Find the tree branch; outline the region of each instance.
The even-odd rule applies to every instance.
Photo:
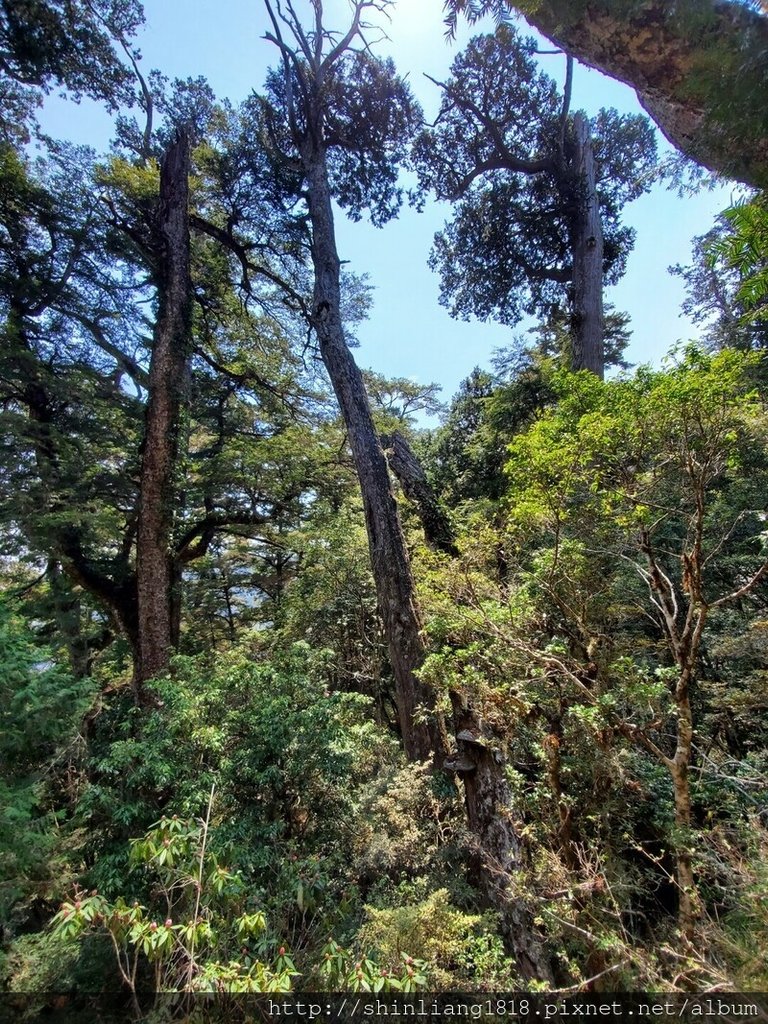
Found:
[[[263,526],[270,521],[268,517],[249,512],[213,513],[195,524],[187,530],[177,542],[175,548],[178,560],[183,564],[203,556],[207,551],[213,538],[218,530],[231,526],[239,525],[246,526]]]
[[[708,606],[711,608],[719,607],[725,604],[738,599],[751,591],[757,584],[768,572],[768,559],[760,567],[757,571],[746,584],[713,602]]]
[[[537,158],[533,159],[517,157],[508,148],[503,138],[497,122],[478,106],[464,95],[455,91],[449,84],[441,82],[426,73],[427,78],[444,91],[458,109],[471,113],[488,132],[498,154],[494,161],[499,161],[502,168],[515,172],[531,175],[552,169],[552,162],[550,158]]]
[[[253,295],[249,274],[252,273],[263,277],[282,290],[295,304],[295,308],[309,320],[310,309],[305,300],[285,279],[262,264],[257,264],[251,261],[249,251],[256,247],[252,244],[247,244],[236,239],[231,232],[221,228],[196,214],[190,214],[190,225],[194,227],[218,241],[232,252],[238,259],[243,270],[242,286],[249,295]]]

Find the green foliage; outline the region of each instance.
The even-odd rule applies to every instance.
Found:
[[[374,737],[358,716],[366,702],[355,695],[330,694],[322,677],[323,658],[312,654],[306,644],[298,644],[269,661],[245,648],[217,656],[213,662],[204,656],[177,659],[173,679],[157,682],[156,694],[162,708],[147,718],[125,722],[121,697],[105,708],[98,723],[91,784],[83,794],[79,811],[103,857],[92,879],[108,895],[113,894],[126,867],[121,851],[126,837],[148,826],[156,807],[169,802],[182,816],[198,813],[214,783],[217,791],[216,842],[249,879],[264,884],[277,872],[297,886],[300,874],[310,868],[313,853],[336,864],[345,856],[342,848],[334,849],[335,820],[351,813],[350,796],[344,785],[353,764]],[[112,834],[113,858],[103,858],[105,840]]]
[[[6,597],[0,601],[0,848],[0,921],[7,925],[14,916],[23,920],[29,899],[46,897],[58,885],[57,873],[68,870],[57,858],[61,853],[56,830],[67,814],[57,799],[57,790],[64,782],[69,764],[81,758],[79,724],[93,694],[90,680],[75,680],[61,667],[51,661],[50,652],[38,646],[29,628],[25,625]]]
[[[398,185],[399,168],[406,158],[408,143],[422,121],[422,112],[406,81],[398,76],[393,61],[375,58],[367,47],[360,50],[348,49],[335,62],[328,82],[324,83],[324,141],[330,153],[330,183],[339,204],[353,220],[359,220],[366,209],[374,226],[380,226],[397,214],[402,200],[402,192]]]
[[[757,794],[765,770],[755,752],[765,744],[753,710],[764,676],[762,565],[765,559],[763,495],[768,471],[764,409],[757,388],[762,370],[758,356],[728,351],[709,356],[691,348],[663,371],[643,371],[605,384],[589,374],[551,373],[550,386],[556,398],[508,442],[504,499],[466,504],[458,517],[462,558],[454,564],[424,557],[419,578],[431,647],[421,675],[440,691],[470,701],[505,764],[515,808],[535,864],[541,921],[565,969],[576,979],[623,962],[623,985],[657,984],[669,967],[646,950],[638,921],[653,920],[655,944],[662,943],[664,915],[674,901],[674,855],[682,843],[693,845],[703,899],[709,912],[743,914],[742,893],[749,883]],[[694,693],[695,724],[694,829],[684,837],[676,826],[667,759],[674,753],[679,667],[649,581],[647,551],[651,551],[675,596],[679,625],[688,613],[691,589],[711,606]],[[689,960],[682,968],[690,978],[718,977],[715,953],[710,961]],[[601,956],[587,955],[578,938],[586,933]],[[713,923],[706,935],[714,946],[727,940]],[[694,562],[704,567],[696,582],[689,576]],[[746,859],[738,869],[728,849]],[[727,840],[712,826],[721,821]],[[502,386],[484,399],[485,409]]]
[[[463,15],[470,23],[474,23],[487,14],[492,15],[498,23],[509,20],[510,14],[510,6],[507,0],[446,0],[444,7],[446,13],[445,22],[447,38],[454,39],[459,15]],[[526,0],[526,3],[517,5],[524,10],[531,4],[536,4],[537,0]]]
[[[413,428],[416,418],[420,415],[436,416],[446,409],[437,397],[441,389],[440,385],[433,383],[425,385],[405,378],[389,379],[382,375],[369,370],[363,370],[363,376],[368,396],[376,419],[378,432],[383,433],[409,426]]]
[[[323,959],[318,972],[323,983],[332,991],[369,992],[391,992],[412,993],[427,987],[428,980],[427,965],[424,961],[415,959],[402,952],[395,968],[382,966],[368,955],[355,959],[351,950],[346,950],[330,938],[322,952]]]
[[[563,376],[559,381],[561,400],[556,410],[542,417],[531,431],[512,442],[508,467],[517,515],[533,524],[593,520],[595,532],[617,525],[630,531],[656,523],[655,511],[662,498],[673,519],[684,521],[691,512],[695,487],[702,486],[711,496],[713,518],[725,515],[723,484],[729,485],[744,498],[740,471],[752,461],[756,469],[761,464],[759,404],[751,376],[758,365],[755,359],[727,351],[711,357],[691,350],[677,368],[657,373],[643,370],[633,379],[607,384],[581,376],[573,383]]]
[[[116,101],[130,98],[130,73],[116,52],[123,42],[127,43],[143,21],[143,9],[138,1],[98,0],[94,3],[78,0],[74,3],[57,0],[4,0],[0,7],[0,45],[3,51],[1,73],[18,84],[40,87],[47,92],[55,85],[66,87],[76,98],[85,95],[116,105]]]
[[[357,855],[355,869],[363,884],[371,886],[372,891],[388,893],[396,881],[421,877],[426,871],[434,879],[455,881],[454,873],[455,863],[464,856],[459,844],[460,818],[454,799],[440,788],[426,764],[395,765],[387,771],[381,771],[363,793],[359,809],[360,819],[355,842]]]
[[[488,431],[483,429],[487,421],[486,411],[489,400],[495,392],[493,375],[476,368],[470,376],[461,383],[460,388],[453,400],[443,426],[432,434],[424,446],[429,473],[438,492],[453,505],[463,498],[475,498],[485,495],[495,496],[494,484],[498,487],[503,455],[503,441],[488,436]]]
[[[63,992],[94,993],[102,989],[105,977],[113,972],[112,951],[98,934],[85,935],[80,938],[64,939],[54,936],[50,930],[22,934],[14,941],[6,955],[0,954],[0,976],[3,982],[5,999],[11,999],[10,992],[22,995],[26,1018],[34,1020],[36,1013],[50,1012],[51,993]]]
[[[392,908],[366,907],[367,918],[359,937],[364,946],[369,946],[377,950],[377,960],[389,971],[396,970],[399,963],[413,964],[413,983],[418,986],[426,984],[427,979],[432,990],[457,990],[467,979],[462,970],[469,966],[475,969],[474,956],[481,955],[484,944],[480,936],[485,936],[490,923],[481,916],[463,913],[451,904],[449,893],[444,889],[438,889],[422,901]],[[423,961],[412,962],[405,950],[417,950],[429,965],[428,976],[424,977],[426,965]]]
[[[760,326],[768,317],[768,232],[768,199],[765,194],[761,193],[750,201],[739,204],[725,211],[723,216],[728,223],[730,230],[712,241],[708,248],[711,263],[721,259],[727,268],[737,273],[738,281],[735,296],[743,308],[742,323],[757,322]]]
[[[527,313],[545,317],[570,309],[566,286],[572,281],[579,193],[583,187],[575,164],[572,116],[562,117],[563,103],[552,80],[536,65],[534,40],[521,38],[509,24],[492,35],[475,37],[453,63],[449,80],[444,85],[440,115],[434,128],[425,130],[415,143],[414,156],[422,187],[455,204],[453,218],[437,236],[429,264],[441,274],[441,301],[455,317],[493,319],[513,326]],[[623,207],[651,187],[656,156],[653,132],[645,117],[618,114],[615,110],[601,110],[589,126],[594,140],[597,188],[604,238],[604,282],[613,284],[623,275],[634,232],[620,224]]]
[[[118,157],[113,157],[105,166],[98,168],[95,174],[95,183],[109,191],[116,201],[120,202],[120,212],[125,214],[130,210],[140,209],[148,216],[159,194],[160,175],[158,162],[152,159],[140,164]]]
[[[137,3],[0,0],[0,258],[3,595],[0,605],[0,986],[17,992],[90,991],[122,982],[129,991],[285,991],[297,984],[365,992],[514,988],[522,983],[495,916],[484,911],[472,872],[483,852],[464,827],[461,782],[401,759],[391,677],[349,450],[326,389],[306,357],[307,223],[301,146],[327,153],[333,196],[351,216],[385,223],[402,202],[398,173],[422,114],[391,63],[349,49],[328,64],[315,107],[309,64],[298,58],[289,81],[278,74],[240,109],[217,101],[204,81],[147,77],[157,116],[151,130],[123,115],[109,159],[44,139],[40,159],[23,149],[37,96],[52,86],[114,102],[128,84],[118,57],[141,20]],[[511,906],[532,907],[565,988],[602,982],[629,988],[765,986],[766,920],[765,831],[768,730],[762,722],[766,676],[765,496],[768,473],[763,361],[755,355],[684,351],[666,368],[608,381],[564,372],[572,325],[567,308],[571,217],[580,192],[572,173],[572,123],[552,82],[534,66],[532,48],[508,25],[457,57],[438,124],[415,148],[423,183],[458,204],[435,249],[455,311],[516,321],[525,308],[541,315],[535,346],[521,344],[466,380],[441,429],[414,441],[461,534],[457,559],[413,547],[427,655],[420,673],[446,714],[470,706],[504,775],[524,867],[502,881]],[[180,655],[137,707],[128,683],[130,645],[136,641],[136,524],[152,330],[162,287],[162,245],[156,234],[159,158],[178,124],[192,125],[191,236],[195,305],[189,387],[175,479],[173,552],[181,608]],[[764,197],[732,210],[689,275],[702,315],[721,314],[714,345],[760,349],[766,304]],[[606,232],[605,280],[619,278],[632,240],[620,212],[646,188],[655,158],[646,121],[604,110],[592,122]],[[670,625],[709,609],[691,676],[694,743],[690,772],[691,826],[677,824],[669,767],[680,720],[680,658]],[[440,412],[435,387],[365,374],[377,429],[412,428],[414,414]],[[698,950],[680,948],[674,931],[676,857],[691,848],[702,909]],[[367,285],[349,276],[342,316],[356,323],[369,308]],[[456,2],[454,11],[506,15],[508,3]],[[609,317],[616,358],[626,337],[625,317]],[[668,588],[651,578],[649,551]],[[698,29],[711,22],[683,4]]]
[[[53,936],[66,943],[93,929],[108,933],[122,980],[134,994],[145,975],[144,967],[151,964],[156,992],[182,991],[273,992],[290,990],[292,978],[297,974],[292,960],[282,945],[267,964],[262,957],[270,947],[264,914],[253,905],[241,875],[228,871],[208,849],[208,818],[200,823],[174,817],[161,819],[143,838],[132,842],[131,861],[146,868],[153,878],[152,903],[149,907],[119,897],[112,903],[94,891],[89,894],[78,892],[62,906],[52,922]]]
[[[375,589],[369,563],[367,542],[359,500],[349,500],[335,508],[319,503],[302,534],[302,571],[287,591],[281,610],[280,624],[281,634],[288,641],[301,639],[318,652],[323,651],[323,665],[329,685],[334,689],[359,691],[372,697],[383,715],[388,696],[385,662],[385,642],[376,613]]]
[[[346,48],[322,71],[322,105],[312,110],[309,95],[292,71],[291,95],[306,97],[300,110],[289,113],[286,83],[283,73],[270,73],[266,85],[266,95],[261,100],[276,162],[286,164],[286,157],[299,159],[302,142],[320,127],[322,142],[328,156],[329,182],[336,200],[353,220],[358,220],[367,212],[374,226],[381,226],[397,214],[402,202],[402,190],[398,184],[399,167],[406,159],[410,140],[421,123],[421,111],[407,83],[397,75],[392,61],[375,58],[368,47],[358,50]],[[308,64],[306,72],[314,76],[318,69]]]
[[[764,824],[753,821],[753,828],[748,837],[750,860],[747,878],[741,877],[735,862],[739,852],[725,835],[721,838],[720,843],[724,861],[735,870],[733,876],[744,888],[743,895],[726,919],[724,931],[721,941],[721,954],[734,964],[734,972],[737,983],[747,990],[761,990],[766,983],[766,962],[763,954],[768,942],[768,876],[766,872],[766,837]]]
[[[1,425],[13,443],[4,449],[2,484],[5,553],[51,559],[84,588],[100,612],[136,645],[135,529],[151,328],[145,313],[158,298],[158,241],[154,226],[158,184],[158,162],[120,155],[95,168],[91,154],[55,146],[46,159],[33,163],[7,145],[2,147],[0,170],[5,186],[0,203],[0,299],[6,342],[0,364]],[[206,629],[191,638],[190,650],[201,634],[216,643],[232,640],[236,620],[271,619],[300,556],[291,538],[315,498],[346,486],[345,474],[337,471],[338,435],[327,421],[322,393],[293,350],[292,327],[241,303],[233,260],[223,241],[200,230],[192,242],[193,278],[200,302],[193,322],[196,357],[191,365],[190,410],[181,436],[175,486],[185,489],[173,520],[176,567],[191,565],[180,584],[188,592],[190,607],[206,611]],[[196,152],[192,193],[198,217],[222,235],[231,214],[246,235],[254,225],[261,230],[269,211],[264,201],[243,206],[243,183],[200,148]],[[217,146],[235,148],[244,124],[228,107],[218,111]],[[250,183],[262,169],[252,149],[236,157],[248,167]],[[283,271],[288,279],[297,268],[296,247],[287,242]],[[104,201],[93,207],[94,189]]]
[[[744,350],[765,348],[766,328],[761,318],[761,301],[748,305],[742,292],[742,268],[735,251],[738,247],[733,227],[725,215],[721,215],[712,229],[694,240],[691,265],[685,266],[678,264],[670,268],[670,272],[681,278],[686,287],[687,295],[682,308],[702,331],[702,336],[713,349],[732,347]]]

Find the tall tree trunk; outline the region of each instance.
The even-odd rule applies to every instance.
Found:
[[[417,678],[425,655],[410,563],[385,456],[375,429],[362,377],[344,340],[340,306],[340,263],[336,245],[323,125],[327,91],[324,76],[360,33],[361,17],[370,5],[366,0],[352,0],[353,24],[323,59],[323,41],[331,36],[322,29],[322,3],[314,3],[313,50],[290,5],[282,20],[292,31],[299,50],[292,50],[281,36],[280,21],[269,0],[265,1],[275,34],[267,36],[279,46],[283,58],[288,120],[300,159],[311,229],[311,251],[315,277],[311,321],[346,427],[361,487],[372,567],[395,682],[397,710],[406,754],[411,760],[432,757],[438,766],[444,765],[448,748],[443,722],[435,707],[433,692]],[[481,850],[486,844],[491,852],[484,858],[486,884],[491,889],[492,862],[501,857],[504,874],[519,863],[519,842],[508,818],[499,813],[510,806],[503,772],[493,758],[477,760],[467,791],[468,813]],[[518,952],[522,971],[529,977],[550,977],[542,970],[539,955],[525,952],[527,943],[536,944],[532,925],[523,914],[509,926],[509,945]],[[506,883],[494,887],[492,905],[506,911],[510,922],[517,910],[525,911],[521,901],[506,901]],[[302,118],[296,116],[296,96],[301,96]]]
[[[137,573],[139,654],[134,676],[137,699],[141,699],[142,683],[167,670],[174,641],[178,579],[178,571],[172,545],[174,510],[174,479],[178,458],[181,415],[187,392],[188,363],[190,358],[191,300],[189,220],[189,142],[185,133],[179,133],[161,161],[160,196],[155,225],[158,262],[156,271],[159,296],[159,306],[150,367],[149,392],[141,473],[137,540]]]
[[[574,116],[574,144],[573,167],[576,189],[572,244],[573,252],[573,295],[574,347],[572,365],[573,371],[588,370],[602,378],[604,374],[603,256],[603,233],[597,193],[593,147],[588,122],[580,112]]]
[[[373,574],[394,677],[399,722],[407,758],[417,760],[433,757],[440,763],[448,749],[443,725],[435,710],[433,693],[415,675],[425,656],[409,558],[383,451],[373,421],[362,377],[343,336],[340,306],[340,262],[337,250],[325,150],[310,136],[302,147],[302,160],[306,177],[312,237],[311,251],[315,276],[312,320],[322,356],[346,426],[361,489]]]

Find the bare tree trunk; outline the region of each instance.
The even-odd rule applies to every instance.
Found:
[[[310,138],[303,147],[302,159],[306,176],[312,234],[312,257],[315,275],[312,318],[320,350],[344,419],[361,487],[372,568],[395,682],[398,716],[406,754],[411,760],[443,759],[447,748],[444,726],[435,712],[433,694],[414,674],[423,662],[424,652],[410,563],[382,447],[374,425],[362,376],[344,339],[340,308],[340,262],[337,250],[325,151]]]
[[[692,809],[689,773],[692,758],[693,736],[692,710],[690,700],[690,672],[685,668],[676,687],[675,698],[677,709],[677,732],[675,753],[669,767],[673,785],[676,829],[678,833],[676,860],[678,890],[678,921],[681,934],[690,942],[694,941],[698,910],[698,894],[695,882],[691,844]]]
[[[573,251],[573,297],[574,347],[572,365],[573,371],[588,370],[602,378],[604,374],[603,256],[603,234],[597,192],[593,148],[588,122],[580,112],[574,116],[574,151],[573,170],[577,185],[576,205],[572,243]]]
[[[174,508],[174,475],[178,457],[181,410],[186,397],[191,324],[190,244],[189,237],[189,140],[183,132],[178,135],[167,151],[161,165],[160,196],[155,229],[157,233],[159,308],[150,367],[149,393],[141,473],[137,547],[138,628],[139,648],[134,677],[135,692],[140,699],[142,683],[167,670],[174,640],[178,577],[172,543]]]
[[[521,893],[509,893],[509,886],[525,869],[525,847],[512,816],[512,803],[502,752],[468,703],[453,695],[454,718],[458,753],[446,761],[445,767],[460,776],[464,785],[468,826],[477,843],[473,867],[478,876],[481,890],[487,902],[499,915],[502,935],[524,979],[554,983],[552,966],[537,936],[532,915]]]
[[[428,481],[424,470],[405,437],[398,431],[394,431],[391,435],[382,435],[381,440],[385,450],[385,455],[390,468],[399,481],[406,497],[415,505],[421,520],[426,542],[431,546],[453,557],[458,555],[452,528],[447,516]]]

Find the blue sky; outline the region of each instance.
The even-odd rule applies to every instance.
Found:
[[[495,324],[454,322],[438,303],[438,280],[426,265],[432,239],[451,212],[447,206],[432,203],[422,214],[405,208],[398,220],[378,230],[365,223],[353,224],[339,213],[337,228],[340,254],[357,274],[367,273],[375,290],[371,319],[359,328],[358,362],[385,374],[441,383],[447,400],[475,365],[488,366],[493,350],[510,344],[527,326],[511,330]],[[607,293],[606,299],[632,315],[633,340],[627,356],[633,362],[658,362],[675,342],[695,337],[696,330],[679,311],[683,295],[681,282],[667,273],[668,265],[689,260],[691,238],[708,230],[716,214],[731,202],[737,191],[727,186],[682,199],[659,186],[627,208],[625,220],[636,228],[637,240],[624,280]],[[274,48],[262,38],[268,23],[260,0],[145,0],[146,26],[139,39],[144,71],[156,67],[171,77],[205,76],[218,96],[237,102],[262,85],[267,67],[275,61]],[[445,79],[453,56],[471,34],[493,26],[461,27],[457,42],[449,45],[444,39],[442,0],[397,0],[387,35],[376,51],[393,58],[431,119],[439,106],[439,91],[424,75]],[[105,149],[111,134],[111,120],[105,112],[87,101],[78,106],[53,97],[47,103],[43,123],[50,133]],[[613,106],[625,113],[640,110],[632,90],[591,70],[578,67],[574,81],[573,106],[592,113],[602,106]],[[326,0],[326,24],[342,26],[347,22],[347,0]],[[564,57],[542,57],[547,72],[561,76]],[[297,0],[298,9],[309,4]]]

